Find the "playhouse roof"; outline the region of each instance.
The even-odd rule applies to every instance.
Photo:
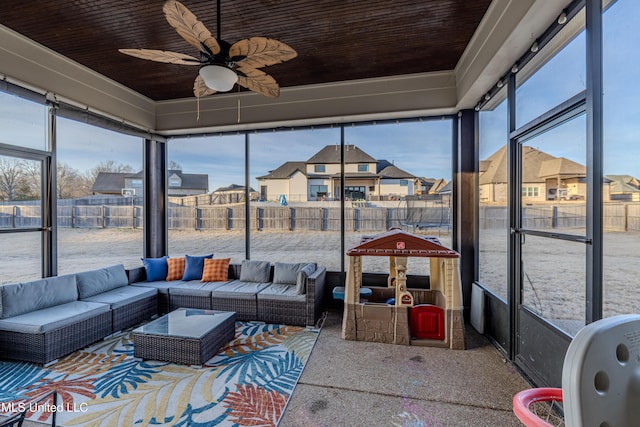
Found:
[[[347,251],[347,255],[352,256],[396,256],[419,257],[450,258],[459,258],[459,253],[443,246],[436,237],[430,236],[420,236],[397,229],[390,230],[373,236],[363,236],[359,245],[352,248]]]

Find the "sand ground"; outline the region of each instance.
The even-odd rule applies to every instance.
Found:
[[[523,251],[524,276],[523,295],[525,304],[546,318],[562,321],[584,321],[585,294],[586,244],[528,236]],[[58,233],[58,255],[59,275],[122,263],[128,268],[141,266],[143,239],[142,230],[120,229],[81,229],[59,228]],[[605,316],[636,312],[640,302],[640,293],[636,290],[640,268],[640,233],[619,233],[607,232],[604,239],[604,308]],[[250,259],[287,262],[301,262],[314,261],[327,267],[328,271],[340,271],[342,254],[339,232],[296,232],[251,231]],[[239,231],[173,231],[169,233],[169,256],[178,256],[214,253],[216,257],[229,257],[238,264],[245,256],[245,235]],[[30,233],[17,233],[1,235],[0,268],[0,283],[30,280],[40,277],[40,236]],[[479,276],[483,284],[505,298],[507,286],[506,280],[507,262],[506,247],[507,237],[504,230],[482,230],[481,239]],[[363,271],[385,273],[388,268],[388,257],[364,257]],[[408,270],[410,274],[428,274],[428,262],[423,259],[409,259]],[[349,232],[345,237],[345,249],[357,245],[363,235],[376,234],[369,232]],[[444,232],[438,237],[445,246],[451,246],[450,234]]]

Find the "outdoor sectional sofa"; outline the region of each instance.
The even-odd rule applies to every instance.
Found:
[[[146,320],[157,313],[157,291],[128,285],[128,279],[123,265],[115,265],[110,267],[84,272],[0,286],[0,357],[46,364],[60,357],[82,348],[115,332]]]
[[[128,270],[119,265],[78,273],[0,286],[0,358],[13,359],[46,364],[114,333],[179,307],[212,309],[237,312],[237,320],[261,320],[266,322],[296,325],[315,325],[320,315],[325,281],[326,269],[315,264],[271,264],[263,262],[247,261],[240,265],[229,265],[228,281],[203,282],[199,280],[147,281],[145,267]]]
[[[154,288],[158,290],[158,313],[165,313],[181,307],[234,311],[238,320],[252,320],[293,325],[315,325],[321,313],[326,272],[326,268],[312,263],[279,263],[271,264],[265,261],[244,261],[240,264],[229,264],[227,280],[212,282],[203,282],[199,280],[180,280],[170,281],[160,280],[146,281],[147,273],[144,267],[129,270],[129,283],[134,286]]]

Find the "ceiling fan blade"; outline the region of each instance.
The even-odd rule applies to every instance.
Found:
[[[248,67],[257,68],[277,64],[295,58],[297,55],[296,51],[286,44],[277,40],[264,37],[253,37],[241,40],[233,44],[229,51],[230,58],[239,57],[246,57],[236,62]]]
[[[196,58],[192,56],[180,53],[168,51],[147,49],[119,49],[119,52],[135,57],[158,62],[175,64],[188,65],[200,65],[200,61]]]
[[[195,80],[194,83],[194,95],[198,98],[216,93],[216,91],[215,90],[208,87],[200,75],[198,75]]]
[[[166,18],[169,24],[190,44],[200,51],[204,51],[201,43],[207,46],[213,54],[218,54],[221,50],[218,42],[204,25],[196,17],[190,10],[178,1],[170,0],[164,4],[163,9]]]
[[[260,70],[253,68],[241,66],[237,69],[238,75],[238,84],[250,90],[268,97],[275,98],[279,96],[280,89],[278,84],[273,77]]]

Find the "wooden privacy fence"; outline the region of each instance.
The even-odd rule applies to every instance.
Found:
[[[297,230],[320,231],[339,231],[341,226],[340,208],[306,207],[278,207],[274,206],[260,207],[251,206],[250,210],[251,228],[261,230]],[[208,206],[199,208],[173,207],[169,209],[169,229],[220,230],[244,229],[246,222],[246,208],[242,205],[231,207],[212,207]],[[383,231],[393,227],[402,227],[402,218],[397,208],[350,208],[345,210],[345,228],[349,230],[378,231]]]
[[[249,210],[252,229],[267,230],[339,231],[341,226],[340,208],[315,206],[260,206],[252,205]],[[69,228],[141,228],[143,224],[143,206],[75,205],[76,206],[57,206],[58,226]],[[241,230],[245,228],[246,213],[244,204],[231,206],[209,206],[195,207],[177,206],[169,207],[168,225],[171,230]],[[586,208],[584,204],[550,205],[527,206],[523,208],[523,224],[524,228],[549,229],[585,228],[586,224]],[[354,207],[345,209],[345,229],[355,231],[383,231],[395,227],[412,226],[406,220],[406,211],[402,208],[366,207]],[[608,203],[603,206],[604,212],[604,229],[610,231],[640,231],[640,204]],[[6,205],[0,205],[0,228],[36,228],[41,226],[41,210],[39,205]],[[479,210],[479,229],[505,229],[508,225],[507,208],[502,206],[481,206]],[[441,210],[438,206],[424,210],[434,209]]]

